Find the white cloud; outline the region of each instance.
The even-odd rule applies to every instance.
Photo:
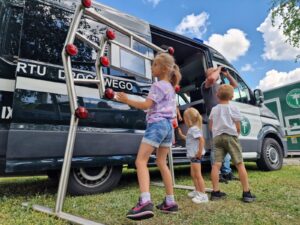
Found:
[[[222,54],[230,61],[234,61],[238,59],[241,56],[245,55],[248,50],[250,46],[250,41],[246,38],[246,34],[242,31],[238,29],[229,29],[226,34],[222,35],[218,34],[215,34],[211,35],[207,42],[204,42],[207,44],[211,46],[217,50]]]
[[[278,26],[281,22],[282,18],[278,17],[276,18],[274,27],[272,26],[271,15],[271,11],[263,23],[261,23],[257,30],[263,34],[263,38],[265,43],[264,52],[263,56],[262,54],[263,59],[270,60],[293,60],[297,57],[296,56],[300,54],[300,49],[292,47],[292,46],[285,42],[287,38],[283,35],[283,33],[282,29],[279,29]]]
[[[243,72],[254,71],[254,69],[251,64],[244,64],[246,65],[242,66],[241,71]]]
[[[147,2],[152,4],[153,6],[154,7],[155,7],[159,4],[161,0],[144,0]]]
[[[198,15],[192,14],[188,15],[182,19],[181,23],[176,27],[175,32],[180,33],[178,34],[183,34],[194,37],[201,38],[202,38],[202,36],[207,30],[207,21],[210,15],[205,12],[203,12]]]
[[[289,72],[280,72],[274,69],[267,72],[265,77],[262,80],[261,79],[257,88],[259,88],[262,90],[266,90],[291,83],[298,81],[300,81],[300,68],[296,68],[296,69]]]

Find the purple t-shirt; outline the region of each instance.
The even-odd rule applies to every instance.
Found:
[[[165,118],[167,119],[171,119],[176,117],[176,100],[175,91],[173,87],[169,82],[162,80],[161,81],[155,82],[151,87],[147,98],[148,98],[154,101],[154,103],[150,109],[148,110],[146,119],[148,123],[151,123],[159,121]]]

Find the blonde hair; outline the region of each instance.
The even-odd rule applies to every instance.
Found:
[[[217,92],[217,97],[221,100],[225,101],[227,100],[231,100],[233,96],[234,92],[234,88],[230,85],[226,84],[221,84]]]
[[[160,53],[155,56],[154,60],[158,60],[162,65],[164,67],[169,71],[169,80],[173,87],[174,87],[179,84],[179,83],[181,79],[181,75],[180,70],[178,66],[175,62],[175,60],[173,56],[167,53]]]
[[[186,109],[184,113],[184,121],[188,127],[196,126],[200,129],[202,129],[202,117],[199,112],[195,108],[191,107],[191,108]]]

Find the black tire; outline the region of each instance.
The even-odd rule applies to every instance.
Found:
[[[266,138],[263,143],[260,157],[257,161],[257,165],[260,170],[267,171],[279,170],[282,168],[283,162],[283,152],[282,148],[276,140],[272,138]]]
[[[122,166],[105,166],[101,167],[81,168],[75,168],[70,171],[70,174],[68,186],[68,192],[72,195],[85,195],[101,193],[111,191],[115,187],[116,187],[121,177],[122,173]]]

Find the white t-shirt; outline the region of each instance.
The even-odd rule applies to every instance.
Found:
[[[190,158],[194,158],[196,155],[199,149],[199,138],[202,137],[203,137],[202,130],[200,130],[197,126],[193,126],[189,128],[186,135],[186,139],[187,157]],[[205,154],[205,150],[203,147],[202,154],[203,155]]]
[[[242,117],[239,111],[235,106],[228,104],[219,104],[214,107],[213,107],[209,117],[210,118],[208,119],[213,121],[212,127],[212,131],[213,137],[215,137],[222,134],[227,134],[235,136],[239,136],[238,135],[235,123],[241,121]]]

